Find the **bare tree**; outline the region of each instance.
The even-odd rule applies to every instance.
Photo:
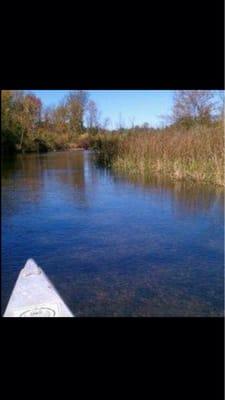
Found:
[[[84,130],[84,116],[85,112],[88,102],[88,93],[85,91],[74,91],[70,92],[66,99],[66,106],[68,114],[69,123],[71,132],[76,135],[77,134],[81,134]]]
[[[99,128],[101,132],[106,133],[110,124],[111,124],[111,120],[108,118],[106,118],[100,122],[99,123]]]
[[[64,102],[61,102],[54,110],[50,116],[54,125],[55,130],[59,133],[67,133],[68,131],[68,111],[66,105],[65,106]]]
[[[143,123],[142,127],[144,131],[149,131],[150,127],[148,122],[144,122],[146,123]]]
[[[125,126],[124,121],[122,117],[121,113],[119,113],[119,119],[117,125],[117,129],[120,131],[124,129],[124,124]]]
[[[215,95],[214,91],[206,90],[180,90],[175,92],[174,99],[172,114],[172,123],[180,123],[189,126],[196,122],[207,123],[211,121],[212,115],[215,109]]]
[[[96,134],[99,127],[99,118],[100,118],[96,103],[92,100],[90,100],[87,105],[86,114],[86,118],[87,126],[91,134]]]
[[[52,106],[48,106],[43,109],[43,122],[48,129],[50,129],[53,125],[54,120],[54,116],[55,108]]]
[[[135,122],[135,117],[131,117],[129,118],[130,124],[130,128],[131,132],[134,132]]]
[[[225,106],[225,94],[224,90],[219,90],[217,91],[218,99],[217,106],[219,119],[220,117],[224,123]]]
[[[106,117],[103,122],[103,129],[107,130],[109,125],[111,124],[110,118]]]

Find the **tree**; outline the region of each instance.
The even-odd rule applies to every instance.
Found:
[[[119,119],[117,125],[117,130],[119,131],[123,131],[124,129],[125,124],[121,113],[119,113]]]
[[[135,117],[131,117],[129,119],[130,123],[130,127],[129,130],[132,134],[135,130]]]
[[[217,91],[218,99],[217,105],[218,110],[218,114],[219,120],[220,118],[223,122],[224,123],[225,106],[225,95],[224,90],[219,90]]]
[[[66,104],[68,115],[68,121],[71,133],[73,136],[82,134],[84,131],[84,116],[86,108],[88,101],[88,93],[84,91],[72,91],[74,92],[70,92],[66,99]]]
[[[107,131],[109,126],[111,123],[111,122],[110,118],[106,117],[102,122],[100,125],[102,131],[105,132]]]
[[[209,90],[180,90],[175,92],[174,99],[173,109],[172,114],[172,122],[175,123],[181,124],[187,127],[191,126],[195,123],[208,123],[211,121],[213,112],[215,109],[215,105],[214,92]]]
[[[52,120],[53,126],[56,132],[61,134],[67,133],[69,129],[68,122],[68,112],[66,104],[63,103],[65,102],[61,102],[54,110],[52,114]],[[49,116],[50,118],[50,122],[51,120],[51,112]]]
[[[1,142],[3,147],[6,148],[15,148],[19,140],[18,132],[16,132],[15,122],[13,119],[13,91],[11,90],[2,90],[1,93]]]
[[[99,113],[96,104],[93,100],[90,100],[87,105],[86,115],[86,119],[87,127],[89,130],[91,134],[96,134],[98,130],[99,126]]]
[[[145,124],[144,122],[142,126],[143,130],[147,131],[151,128],[150,127],[148,122],[145,122]]]
[[[37,129],[41,122],[41,112],[42,104],[40,99],[33,94],[24,94],[22,93],[19,97],[16,93],[15,112],[15,116],[16,120],[20,127],[21,133],[19,146],[19,150],[23,148],[24,139],[30,142],[34,141]]]
[[[43,109],[42,125],[45,129],[50,130],[52,130],[54,127],[54,122],[55,108],[51,106],[48,106]]]
[[[2,90],[1,93],[1,129],[2,133],[5,132],[6,132],[10,129],[12,102],[12,91],[8,90]]]
[[[1,112],[2,134],[2,142],[6,147],[22,149],[25,141],[31,143],[34,139],[41,122],[41,115],[42,105],[40,99],[30,92],[29,93],[19,90],[14,91],[2,91],[2,108]]]

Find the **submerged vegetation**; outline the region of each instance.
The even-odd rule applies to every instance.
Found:
[[[182,90],[175,93],[173,109],[167,125],[160,129],[151,128],[148,124],[124,129],[121,124],[117,130],[111,131],[107,129],[107,121],[100,123],[100,118],[96,105],[85,91],[74,91],[69,93],[57,107],[44,108],[39,98],[30,92],[6,90],[2,92],[1,128],[2,148],[3,152],[38,152],[81,148],[94,150],[97,162],[102,165],[132,176],[143,178],[159,174],[175,179],[188,179],[220,185],[224,185],[224,92],[217,93],[217,103],[214,91],[194,90]]]

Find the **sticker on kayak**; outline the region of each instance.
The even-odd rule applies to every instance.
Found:
[[[15,310],[14,315],[14,316],[19,317],[55,317],[60,314],[59,313],[59,312],[57,304],[43,304],[45,305],[41,305],[28,307],[21,309]]]

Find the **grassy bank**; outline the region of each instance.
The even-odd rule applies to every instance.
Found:
[[[128,175],[143,177],[147,178],[156,174],[160,174],[175,179],[190,179],[196,181],[210,183],[224,186],[224,138],[223,123],[221,122],[208,126],[200,125],[187,129],[175,127],[171,127],[157,131],[151,131],[144,133],[131,132],[123,134],[107,135],[102,135],[97,137],[94,145],[97,161],[103,165]]]

